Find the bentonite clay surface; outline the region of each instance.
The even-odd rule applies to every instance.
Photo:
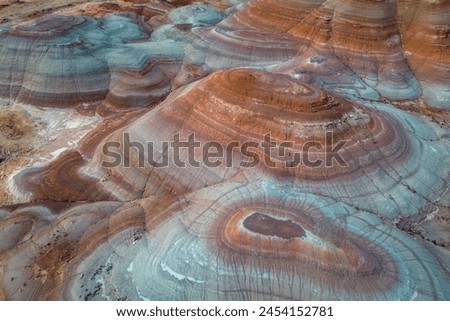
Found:
[[[450,2],[446,0],[303,0],[125,1],[8,1],[0,1],[0,274],[0,299],[7,300],[450,300],[450,36]],[[171,147],[176,137],[186,143],[191,136],[200,147],[211,146],[214,157],[206,159],[202,149],[182,148],[176,160]]]

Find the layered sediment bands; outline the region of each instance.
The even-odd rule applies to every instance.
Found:
[[[233,67],[251,67],[284,72],[324,88],[330,88],[336,92],[377,100],[382,97],[395,101],[414,100],[422,96],[430,107],[445,108],[448,104],[448,67],[446,37],[448,11],[445,3],[432,4],[422,3],[423,12],[416,16],[416,10],[408,9],[406,2],[390,1],[345,0],[327,1],[254,1],[227,17],[214,28],[195,30],[193,38],[187,49],[182,71],[177,78],[177,85],[191,82],[216,70]],[[283,48],[295,48],[296,58],[287,63],[292,56],[291,52],[281,53]],[[272,58],[260,54],[260,46],[265,48]],[[290,44],[283,45],[271,39],[286,39]],[[266,40],[260,45],[253,41],[261,38]],[[428,39],[422,42],[420,37]],[[418,54],[410,54],[416,50]]]
[[[127,243],[131,244],[133,240],[142,237],[145,229],[145,221],[144,210],[136,203],[123,204],[116,202],[99,202],[95,203],[68,204],[64,203],[37,203],[32,205],[0,210],[3,218],[0,224],[0,237],[3,241],[0,253],[0,259],[2,263],[2,281],[1,285],[3,297],[13,300],[48,300],[63,299],[61,293],[67,289],[67,283],[72,277],[83,278],[83,274],[74,274],[74,269],[84,256],[97,251],[98,247],[107,242],[109,237],[124,232],[128,237]],[[75,299],[89,299],[90,294],[86,292],[83,297]]]
[[[336,2],[327,1],[306,16],[298,23],[287,32],[292,35],[298,45],[298,51],[295,57],[289,61],[272,68],[273,71],[289,74],[295,79],[310,83],[320,87],[345,96],[353,96],[376,100],[380,98],[378,93],[361,79],[361,77],[357,74],[339,58],[335,54],[331,39],[333,31],[333,18]]]
[[[60,0],[38,1],[34,0],[26,1],[10,0],[12,1],[4,0],[3,7],[0,3],[0,24],[6,24],[8,25],[17,22],[22,22],[27,21],[45,16],[54,12],[59,11],[78,5],[80,5],[86,2],[85,0]]]
[[[106,138],[100,146],[113,142],[121,147],[114,151],[121,153],[122,163],[103,171],[103,176],[99,176],[100,164],[110,164],[112,156],[98,150],[93,161],[84,170],[99,179],[105,178],[105,187],[120,199],[127,199],[130,190],[142,192],[142,196],[164,193],[182,193],[218,183],[235,175],[239,171],[246,169],[240,164],[245,161],[240,153],[229,148],[234,144],[241,145],[247,142],[256,143],[258,156],[262,161],[264,157],[260,144],[264,141],[264,135],[272,132],[272,137],[278,141],[289,140],[296,144],[296,151],[306,140],[306,133],[317,139],[317,143],[326,143],[326,136],[322,120],[327,118],[330,112],[338,120],[346,114],[354,112],[351,117],[366,117],[351,106],[346,106],[337,98],[308,85],[295,82],[289,76],[272,74],[260,71],[240,69],[215,73],[196,84],[172,93],[165,102],[130,125],[118,130],[112,135]],[[173,153],[164,144],[173,143],[177,136],[180,141],[186,141],[192,133],[201,144],[200,150],[195,151],[194,162],[202,161],[202,149],[209,144],[219,144],[224,154],[219,165],[207,166],[194,166],[185,150],[180,153],[180,161],[189,167],[189,171],[176,164]],[[275,165],[281,172],[285,171],[283,160],[279,160]],[[309,128],[302,128],[302,122],[310,124]],[[136,144],[141,144],[142,150],[135,149]],[[306,169],[305,178],[311,172]],[[168,161],[164,167],[164,158]]]
[[[186,55],[184,60],[182,69],[176,80],[177,85],[183,85],[203,77],[216,70],[232,68],[233,67],[252,67],[262,69],[284,62],[295,56],[298,46],[290,35],[257,30],[236,30],[220,26],[218,27],[192,29],[192,39],[186,49]]]
[[[80,17],[53,16],[38,21],[30,25],[16,28],[2,33],[1,38],[2,45],[1,50],[1,96],[11,99],[38,105],[66,105],[89,102],[105,98],[108,89],[110,76],[106,62],[96,58],[95,54],[102,49],[102,38],[106,37],[95,31],[96,23],[92,20]],[[100,42],[96,44],[85,43],[87,39],[82,34],[93,30],[94,34],[100,37]],[[82,32],[70,33],[71,28]]]
[[[18,190],[23,194],[23,198],[22,202],[34,202],[38,201],[57,202],[104,201],[114,201],[117,199],[112,194],[103,189],[102,182],[91,177],[82,171],[83,166],[92,158],[95,151],[105,137],[109,136],[111,132],[126,125],[134,120],[144,113],[146,110],[137,110],[108,117],[96,126],[95,130],[86,135],[80,143],[79,148],[62,153],[48,165],[24,169],[14,177],[14,183]],[[107,116],[110,110],[104,108],[99,108],[98,112]],[[132,194],[131,198],[137,198],[138,194]],[[133,192],[131,186],[129,192]]]
[[[449,161],[448,123],[444,116],[449,103],[448,1],[417,0],[381,1],[355,0],[219,0],[209,1],[115,0],[103,2],[52,0],[27,6],[0,0],[0,119],[0,177],[8,203],[24,203],[0,207],[0,299],[17,300],[445,300],[450,300]],[[443,115],[441,124],[422,115]],[[47,14],[61,8],[58,15]],[[55,107],[75,107],[66,111]],[[25,154],[14,163],[14,156]]]
[[[368,84],[383,96],[395,100],[415,99],[421,95],[420,85],[409,68],[408,64],[404,57],[401,44],[401,37],[397,22],[397,4],[395,0],[381,1],[355,0],[357,1],[342,1],[336,6],[333,17],[332,35],[331,39],[335,54]]]
[[[410,69],[402,51],[400,31],[397,22],[395,1],[378,2],[364,1],[328,1],[305,17],[302,21],[289,30],[289,33],[296,37],[301,45],[298,56],[291,64],[298,76],[306,79],[310,78],[311,82],[344,94],[357,95],[365,98],[377,100],[379,96],[374,90],[388,99],[397,100],[415,99],[421,96],[420,86]]]
[[[32,200],[68,201],[107,200],[115,200],[115,198],[102,189],[101,183],[84,175],[79,170],[85,162],[79,152],[71,151],[62,155],[49,166],[43,169],[39,168],[25,170],[16,176],[16,181],[19,186],[24,187],[24,190],[32,192]]]
[[[285,32],[294,26],[300,21],[309,13],[322,4],[325,0],[281,0],[277,1],[271,0],[264,0],[260,1],[250,1],[245,8],[237,12],[224,21],[223,25],[232,28],[244,30],[249,29],[263,30],[271,32]]]
[[[277,181],[252,179],[253,183],[248,182],[249,177],[238,176],[236,180],[224,183],[186,195],[161,212],[166,219],[157,226],[147,214],[147,230],[156,228],[144,238],[132,244],[124,245],[122,234],[112,237],[108,243],[86,257],[79,265],[77,272],[85,276],[71,279],[67,293],[73,299],[86,291],[93,292],[96,286],[92,279],[97,274],[107,286],[97,290],[95,299],[136,298],[154,300],[280,300],[284,299],[305,300],[326,300],[341,299],[354,300],[443,299],[449,296],[448,272],[443,266],[439,255],[430,250],[419,241],[380,220],[374,215],[358,211],[347,205],[325,197],[303,193],[295,186],[279,185]],[[284,234],[272,235],[261,230],[272,227],[250,228],[245,222],[260,214],[287,225]],[[126,259],[118,259],[123,255]]]
[[[169,41],[163,41],[159,43],[141,41],[148,36],[135,20],[121,15],[108,15],[101,19],[95,19],[87,17],[51,16],[38,20],[28,25],[14,27],[0,33],[1,55],[0,95],[11,100],[42,106],[69,107],[102,100],[108,96],[110,102],[116,103],[120,106],[133,107],[141,107],[150,105],[166,96],[170,90],[170,79],[179,70],[184,51],[183,46]],[[128,60],[129,55],[133,55],[134,59]],[[137,86],[129,86],[134,82]]]
[[[92,161],[83,168],[85,172],[101,181],[106,190],[119,199],[126,200],[132,195],[180,194],[222,182],[243,171],[251,172],[260,171],[281,179],[293,180],[305,185],[303,190],[343,200],[360,208],[391,218],[401,213],[413,214],[429,202],[448,206],[447,183],[448,171],[438,165],[448,157],[445,147],[431,140],[439,138],[432,134],[432,129],[405,113],[390,111],[381,105],[374,109],[343,99],[310,85],[298,82],[285,75],[247,69],[234,69],[227,71],[217,72],[198,82],[172,93],[164,103],[126,127],[119,129],[101,143]],[[211,144],[219,145],[223,152],[219,162],[208,166],[199,166]],[[173,150],[168,147],[175,141],[187,142],[190,136],[200,145],[189,154],[187,149],[180,149],[178,165]],[[105,152],[102,146],[113,143],[118,147],[113,150],[123,162],[118,165],[110,166],[116,158]],[[409,135],[407,131],[417,131],[417,136]],[[408,202],[412,197],[417,201]],[[276,147],[265,148],[271,144]]]
[[[67,15],[80,15],[101,18],[108,14],[121,12],[128,13],[132,12],[147,20],[154,17],[168,14],[175,7],[164,1],[159,0],[143,1],[136,1],[119,0],[115,1],[99,2],[87,3],[87,4],[62,11]]]
[[[449,86],[450,78],[450,39],[449,35],[450,25],[450,3],[447,1],[432,1],[424,0],[413,5],[407,1],[400,1],[399,7],[402,13],[403,25],[402,32],[405,55],[414,73],[422,85],[424,101],[431,107],[450,110],[450,90]]]
[[[164,58],[164,53],[159,57],[155,57],[138,69],[117,69],[112,73],[110,81],[110,90],[105,100],[118,108],[141,107],[152,106],[164,99],[170,92],[172,88],[172,80],[181,68],[181,60],[178,59],[182,54],[181,47],[170,44],[159,44],[155,43],[154,46],[147,46],[149,50],[158,48],[163,50],[169,55],[178,54],[177,59],[173,59],[169,57]]]
[[[193,6],[184,6],[171,11],[168,15],[168,17],[173,24],[189,24],[193,26],[208,26],[215,25],[223,19],[223,15],[219,12],[215,10],[209,8],[205,6],[195,5],[197,6],[191,5]]]
[[[168,24],[162,25],[152,33],[150,42],[135,45],[134,55],[140,58],[142,62],[139,68],[129,66],[125,69],[125,59],[120,61],[119,67],[114,70],[111,77],[110,92],[107,100],[116,106],[132,106],[139,107],[153,105],[167,96],[172,88],[172,81],[180,70],[183,59],[187,32],[193,27],[213,25],[223,19],[222,14],[204,6],[186,6],[172,10],[168,16]],[[124,58],[127,57],[124,51]]]

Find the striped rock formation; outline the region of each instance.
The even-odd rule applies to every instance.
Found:
[[[165,97],[171,88],[170,78],[178,71],[183,55],[183,48],[167,41],[157,42],[141,42],[148,35],[133,19],[119,15],[108,15],[100,20],[82,16],[48,16],[32,23],[3,30],[0,34],[2,44],[1,55],[0,96],[10,100],[40,106],[68,107],[101,101],[106,98],[112,103],[120,106],[135,107],[147,106]],[[129,55],[133,55],[134,59],[128,60]]]
[[[104,2],[50,0],[30,2],[0,1],[0,249],[0,300],[450,300],[450,209],[449,86],[448,1],[414,0],[287,0],[167,1],[115,0]]]

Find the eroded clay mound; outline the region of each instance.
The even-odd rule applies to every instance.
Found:
[[[148,106],[166,96],[171,87],[170,80],[178,70],[183,54],[182,45],[177,47],[173,44],[162,41],[158,43],[143,40],[149,37],[147,31],[140,26],[137,20],[122,15],[110,14],[101,19],[79,16],[48,16],[30,24],[13,27],[0,32],[1,56],[0,96],[9,100],[39,106],[70,107],[102,101],[106,98],[112,104],[121,107],[137,107]],[[135,57],[129,61],[129,55]]]
[[[112,300],[312,300],[435,300],[449,298],[448,272],[445,268],[448,253],[405,233],[376,216],[327,197],[303,192],[301,187],[263,177],[239,175],[232,180],[179,197],[149,198],[124,204],[116,202],[103,202],[78,204],[46,203],[2,209],[3,218],[0,237],[3,241],[1,258],[4,262],[1,294],[5,298],[26,300],[35,299]]]

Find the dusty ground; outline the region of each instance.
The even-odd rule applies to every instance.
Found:
[[[0,109],[0,184],[2,187],[0,190],[0,204],[5,204],[10,202],[11,198],[6,187],[8,178],[15,169],[26,166],[29,160],[29,156],[33,153],[34,149],[33,147],[37,131],[43,125],[33,121],[29,114],[24,111],[13,111],[5,109]]]

